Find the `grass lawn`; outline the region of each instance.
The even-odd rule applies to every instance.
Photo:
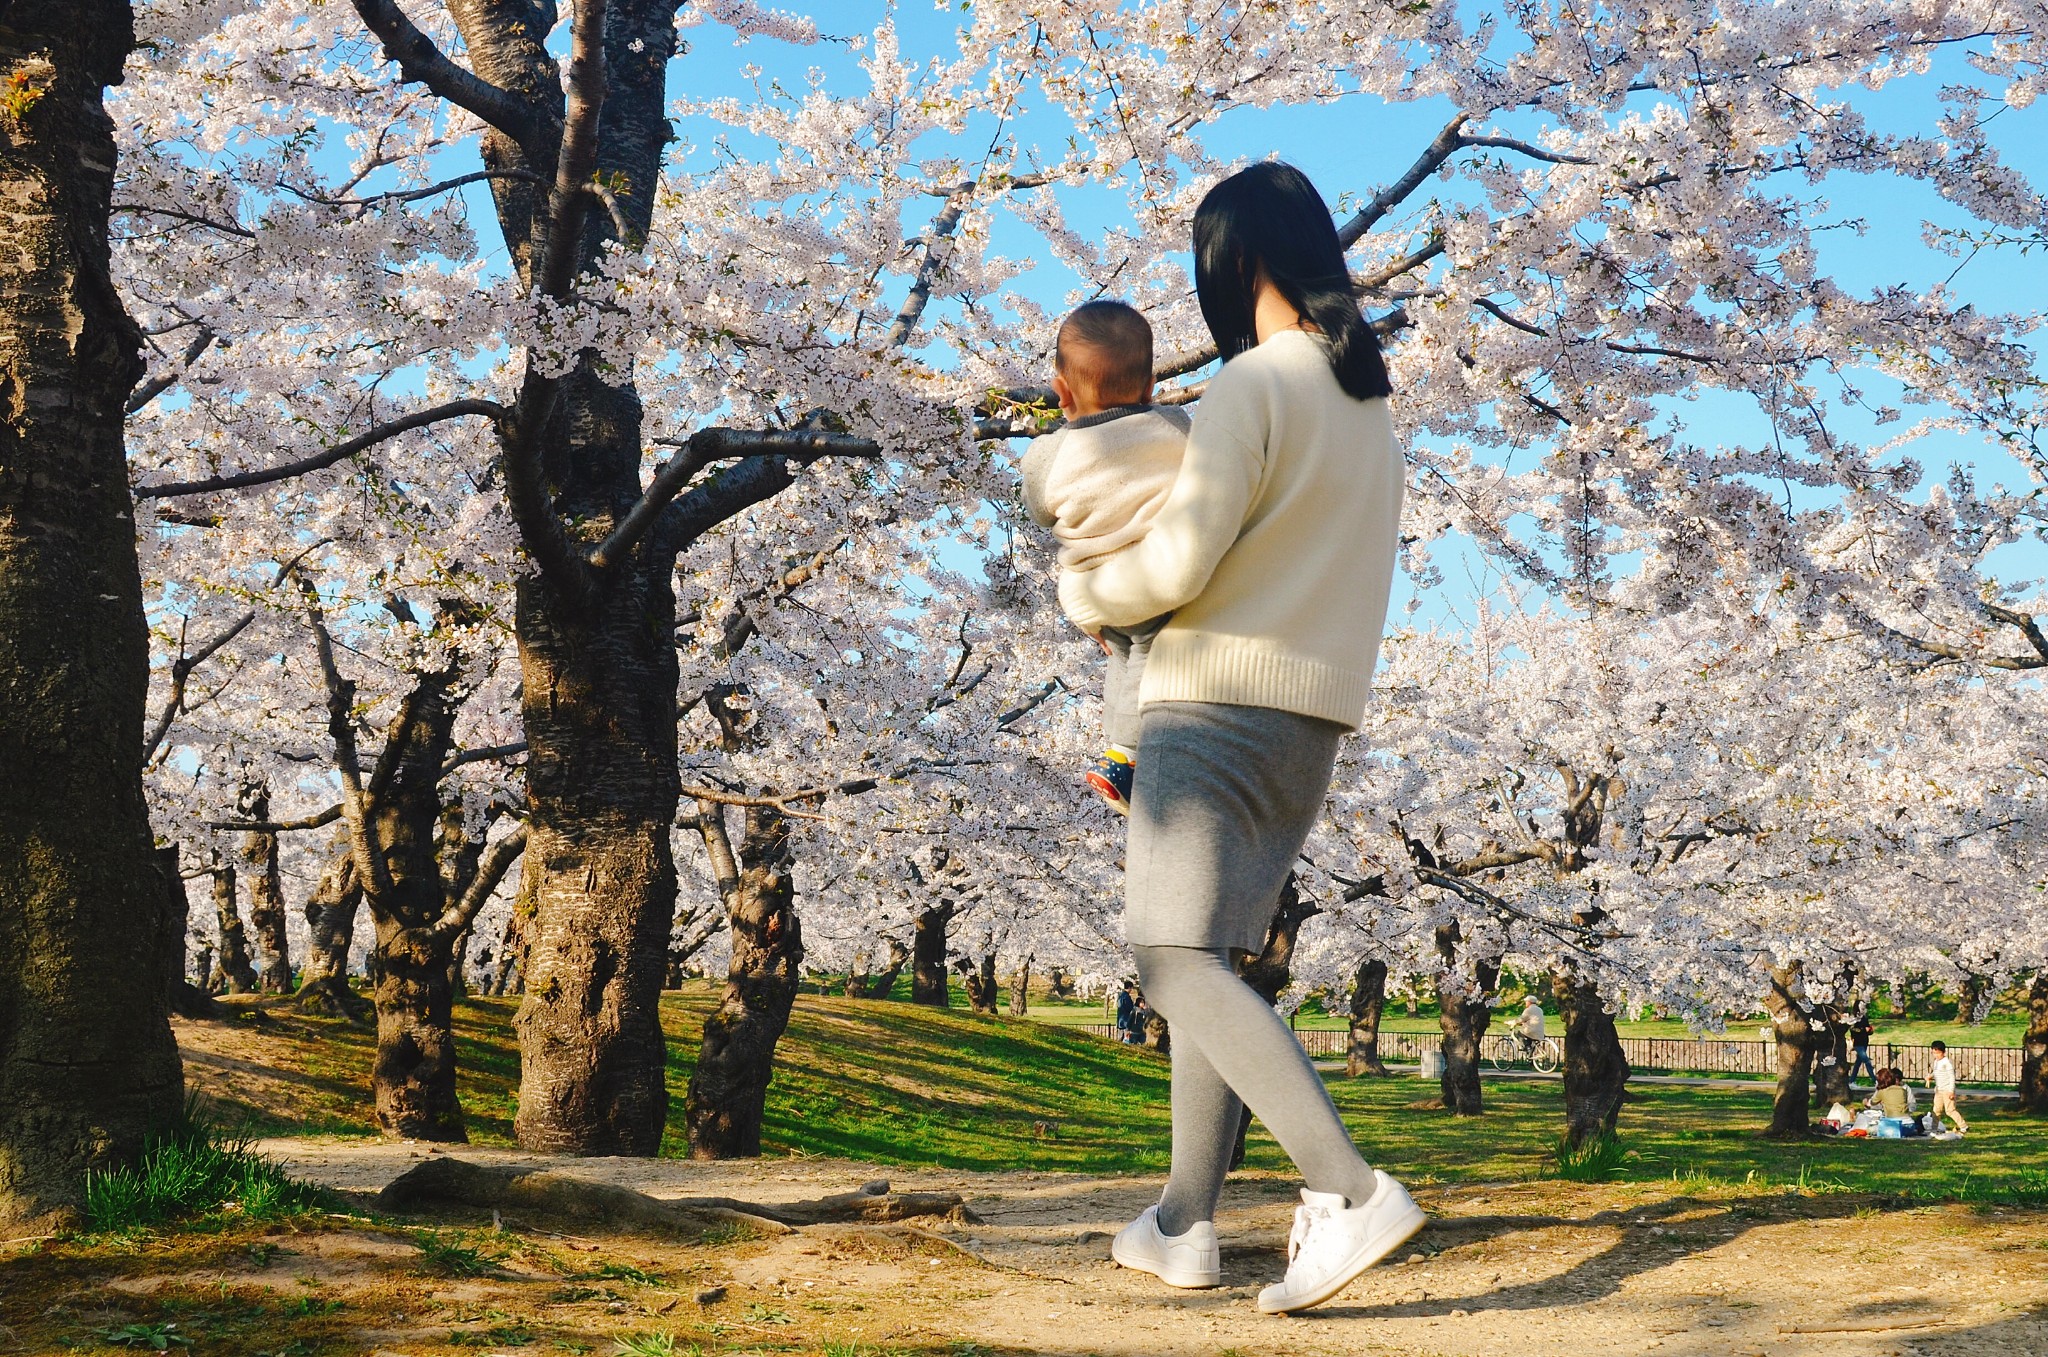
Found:
[[[838,1156],[887,1163],[993,1170],[1033,1169],[1155,1174],[1168,1166],[1168,1064],[1157,1052],[1122,1047],[1050,1024],[875,1002],[804,996],[781,1047],[764,1126],[769,1154]],[[1644,1087],[1623,1114],[1622,1136],[1632,1155],[1617,1172],[1624,1179],[1860,1190],[1924,1197],[2048,1199],[2048,1138],[2041,1123],[1979,1105],[1968,1140],[1940,1144],[1860,1141],[1768,1142],[1756,1134],[1768,1119],[1768,1099],[1754,1090]],[[1464,1120],[1408,1106],[1435,1091],[1415,1078],[1354,1081],[1331,1077],[1332,1094],[1369,1159],[1421,1184],[1516,1180],[1552,1174],[1562,1109],[1559,1085],[1504,1081],[1488,1084],[1488,1115]],[[279,1094],[229,1082],[215,1091],[223,1113],[264,1135],[366,1130],[371,1033],[335,1020],[301,1018],[282,1009],[259,1020],[235,1019],[238,1060],[285,1071]],[[518,1082],[513,1000],[479,999],[458,1005],[463,1104],[478,1143],[509,1144]],[[663,1153],[680,1154],[680,1110],[711,989],[665,995],[662,1012],[671,1047],[672,1131]],[[211,1040],[201,1026],[188,1037],[188,1068],[203,1078],[222,1062],[198,1049]],[[1278,1146],[1254,1129],[1250,1166],[1284,1171]]]

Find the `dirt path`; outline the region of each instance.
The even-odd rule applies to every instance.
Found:
[[[774,1336],[836,1352],[1008,1350],[1044,1354],[1430,1354],[1502,1357],[1650,1352],[1718,1357],[1746,1353],[2048,1355],[2048,1212],[1939,1206],[1885,1212],[1857,1196],[1683,1196],[1675,1185],[1532,1183],[1419,1192],[1435,1219],[1406,1261],[1374,1270],[1335,1304],[1298,1319],[1264,1318],[1251,1308],[1258,1287],[1281,1272],[1291,1187],[1279,1179],[1233,1179],[1220,1217],[1226,1285],[1210,1292],[1173,1292],[1107,1261],[1107,1235],[1157,1196],[1158,1180],[886,1169],[840,1161],[790,1159],[734,1164],[613,1160],[553,1161],[551,1166],[663,1196],[728,1195],[762,1201],[794,1200],[884,1177],[900,1188],[959,1190],[984,1222],[918,1234],[864,1227],[825,1227],[716,1249],[675,1250],[677,1269],[725,1287],[726,1296],[683,1317],[718,1334],[720,1315],[784,1316]],[[282,1139],[262,1145],[300,1175],[344,1189],[373,1190],[431,1152],[421,1146]],[[507,1151],[461,1151],[469,1159],[536,1164],[552,1162]]]

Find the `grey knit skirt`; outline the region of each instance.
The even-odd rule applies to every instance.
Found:
[[[1145,705],[1126,851],[1126,940],[1134,945],[1260,950],[1281,888],[1323,807],[1339,742],[1348,729],[1338,723],[1269,708],[1210,703],[1172,702]]]

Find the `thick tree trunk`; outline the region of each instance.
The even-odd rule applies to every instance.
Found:
[[[947,962],[948,945],[947,928],[958,909],[956,901],[946,901],[920,911],[915,918],[912,951],[912,1002],[940,1007],[950,1006]]]
[[[2023,1054],[2019,1087],[2019,1106],[2022,1111],[2037,1115],[2048,1114],[2048,967],[2035,974],[2029,993],[2028,1022],[2023,1039]]]
[[[116,148],[101,97],[136,41],[126,0],[13,0],[0,24],[0,78],[9,100],[0,137],[0,221],[8,245],[0,262],[0,733],[0,1026],[0,1224],[66,1216],[80,1204],[85,1172],[133,1158],[151,1128],[171,1125],[182,1107],[182,1070],[168,1020],[170,913],[155,858],[140,775],[148,653],[122,434],[124,402],[140,374],[139,335],[110,280],[107,229]]]
[[[1029,990],[1033,957],[1028,954],[1020,963],[1011,976],[1008,1011],[1011,1016],[1027,1016],[1029,1008]]]
[[[991,952],[982,957],[978,965],[971,965],[963,959],[961,969],[972,1013],[995,1015],[1000,989],[996,974],[996,955]]]
[[[1816,1007],[1806,998],[1801,968],[1796,964],[1772,970],[1772,982],[1764,1003],[1771,1016],[1776,1043],[1778,1074],[1772,1117],[1767,1134],[1773,1137],[1801,1137],[1810,1133],[1810,1092],[1815,1051],[1823,1044],[1825,1026],[1816,1015]]]
[[[278,839],[276,833],[252,832],[244,836],[241,855],[250,893],[250,925],[256,936],[260,957],[257,988],[263,993],[291,993],[293,977],[286,923],[286,908],[280,875]],[[270,817],[269,788],[259,781],[246,784],[236,806],[240,815],[251,821],[267,821]]]
[[[373,1016],[374,1007],[349,985],[348,968],[362,894],[344,841],[303,906],[309,939],[296,1004],[301,1012],[362,1022]]]
[[[221,987],[230,993],[239,994],[255,992],[258,977],[249,957],[246,935],[239,911],[237,897],[237,873],[232,865],[221,865],[212,871],[213,893],[219,938],[216,971]]]
[[[1558,971],[1552,975],[1552,992],[1565,1022],[1563,1068],[1566,1142],[1575,1149],[1614,1132],[1631,1070],[1620,1042],[1613,1015],[1605,1009],[1598,988],[1570,971]]]
[[[766,1092],[772,1077],[775,1046],[785,1029],[801,978],[802,942],[794,895],[786,820],[771,807],[750,807],[739,855],[740,875],[731,896],[732,958],[722,1002],[705,1022],[698,1060],[689,1085],[686,1114],[691,1158],[706,1160],[759,1156]]]
[[[911,956],[911,949],[894,936],[883,939],[887,950],[887,960],[882,970],[876,973],[849,975],[846,997],[878,1000],[889,998],[901,973]]]
[[[376,944],[380,965],[374,996],[377,1018],[377,1045],[373,1068],[374,1118],[380,1132],[395,1138],[444,1142],[467,1142],[457,1091],[456,1047],[452,1030],[451,939],[420,929],[407,929],[387,914],[379,914]]]
[[[526,935],[533,911],[531,895],[522,876],[521,886],[508,913],[499,944],[495,972],[490,991],[494,996],[504,996],[508,991],[523,993],[526,950]],[[519,977],[517,990],[512,989],[515,972]]]
[[[1389,1072],[1382,1060],[1379,1049],[1379,1027],[1385,1004],[1385,986],[1388,970],[1385,961],[1369,958],[1360,963],[1354,979],[1347,1044],[1346,1075],[1353,1078],[1368,1075],[1387,1077]]]
[[[1498,986],[1499,959],[1494,957],[1464,963],[1458,972],[1448,969],[1440,974],[1437,985],[1444,1066],[1440,1086],[1445,1109],[1459,1116],[1481,1115],[1484,1109],[1480,1070],[1483,1040],[1492,1018],[1488,999]],[[1458,930],[1455,924],[1437,929],[1437,947],[1449,966],[1460,966],[1457,956]]]
[[[189,924],[189,901],[181,874],[179,849],[174,845],[156,849],[156,864],[166,902],[165,935],[167,942],[165,961],[168,974],[168,1003],[170,1011],[181,1017],[194,1018],[217,1016],[218,1008],[202,985],[195,985],[186,974]]]

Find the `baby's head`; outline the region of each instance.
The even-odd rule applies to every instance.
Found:
[[[1053,386],[1063,412],[1071,419],[1094,414],[1120,406],[1148,403],[1153,389],[1152,330],[1137,309],[1118,301],[1096,300],[1078,307],[1061,325],[1056,341]]]

